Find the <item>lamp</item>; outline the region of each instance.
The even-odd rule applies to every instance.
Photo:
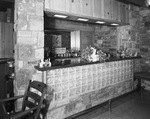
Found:
[[[104,24],[106,22],[100,21],[96,21],[96,23],[100,24]]]
[[[65,15],[55,14],[54,17],[62,18],[66,18],[69,17]]]
[[[116,26],[120,24],[112,23],[111,25]]]
[[[149,9],[150,7],[150,0],[146,0],[146,5]]]
[[[83,21],[89,21],[89,19],[79,18],[76,20]]]

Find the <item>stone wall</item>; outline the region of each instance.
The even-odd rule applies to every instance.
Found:
[[[149,27],[150,19],[150,11],[147,9],[142,9],[140,12],[141,17],[140,22],[141,22],[140,27],[140,48],[141,54],[143,58],[142,63],[142,70],[146,71],[150,71],[150,25]]]
[[[15,95],[23,93],[29,79],[42,80],[42,73],[34,69],[34,65],[41,59],[44,57],[44,36],[43,27],[44,23],[43,14],[43,8],[44,0],[15,0],[15,23],[14,27],[16,39],[15,44],[15,70],[16,74],[15,87]],[[103,29],[99,29],[97,26],[96,31],[95,35],[98,40],[93,42],[98,42],[99,44],[104,43],[106,47],[111,47],[115,48],[120,46],[118,45],[122,45],[128,48],[131,48],[132,51],[140,51],[142,55],[143,59],[141,63],[142,65],[142,69],[148,71],[150,70],[150,46],[150,42],[149,38],[150,30],[149,24],[150,14],[149,10],[144,9],[140,10],[139,8],[134,6],[130,6],[130,25],[126,26],[118,27],[116,32],[116,28],[106,27],[99,27]],[[76,106],[74,111],[69,112],[65,112],[64,116],[68,116],[84,109],[91,107],[91,100],[95,100],[98,96],[98,102],[101,97],[106,96],[107,98],[107,93],[103,93],[99,96],[99,92],[104,92],[101,90],[97,90],[97,92],[91,93],[84,96],[75,98],[76,99],[68,100],[70,101],[69,105],[65,107],[63,106],[55,110],[51,111],[52,109],[49,110],[48,116],[52,117],[55,116],[56,112],[61,112],[59,116],[63,113],[64,109],[67,110],[71,110],[73,106]],[[57,102],[64,104],[59,99],[59,92],[55,93],[56,102],[52,104],[59,104]],[[114,90],[119,91],[119,89],[122,91],[123,84],[119,84],[121,85],[117,88],[114,87]],[[85,106],[81,109],[82,105],[83,99],[85,99]],[[90,25],[88,27],[90,31],[93,30],[93,27],[89,27]],[[106,87],[104,91],[110,89]],[[61,99],[63,98],[63,94],[61,94]],[[76,89],[75,93],[79,93]],[[104,33],[102,32],[103,30],[107,32]],[[77,88],[79,90],[81,91],[81,88]],[[125,88],[128,90],[130,87]],[[70,28],[69,24],[67,28]],[[129,84],[127,81],[127,86]],[[103,41],[103,37],[105,40]],[[86,27],[82,28],[85,29]],[[74,91],[69,92],[75,92]]]
[[[150,71],[150,24],[149,26],[150,22],[150,10],[145,8],[144,10],[144,8],[140,10],[140,17],[141,15],[140,20],[141,24],[140,25],[140,51],[143,58],[142,57],[141,65],[141,69],[144,71]],[[146,89],[150,90],[150,82],[147,81],[143,81],[143,85],[147,86],[146,87]]]
[[[141,66],[138,71],[142,70],[143,71],[150,71],[150,37],[149,39],[150,33],[150,29],[149,25],[150,17],[150,11],[146,8],[140,8],[136,6],[132,5],[130,5],[130,15],[129,19],[130,25],[126,26],[118,27],[119,35],[118,40],[121,47],[121,45],[128,48],[133,52],[139,52],[142,57],[142,58],[138,64],[140,66]],[[142,84],[146,86],[147,87],[145,88],[150,90],[150,83],[144,80]]]
[[[141,30],[140,30],[142,22],[141,24],[141,21],[140,8],[136,6],[132,5],[130,5],[129,14],[129,23],[131,24],[124,26],[113,27],[107,26],[103,26],[95,27],[95,37],[94,42],[96,47],[97,46],[106,51],[112,51],[114,52],[122,46],[127,49],[130,50],[131,53],[135,53],[136,52],[140,53],[140,44],[141,46],[140,38],[140,34]]]
[[[42,0],[15,0],[15,20],[14,29],[16,34],[15,35],[16,40],[15,43],[15,70],[16,74],[15,87],[15,94],[23,94],[26,87],[29,79],[38,80],[42,80],[41,76],[42,76],[41,72],[36,72],[38,71],[34,69],[34,65],[36,65],[38,61],[44,57],[43,47],[44,45],[44,35],[43,28],[44,30],[43,23],[44,23],[43,16],[43,9],[44,1]]]
[[[140,25],[142,24],[140,20],[141,20],[140,9],[139,7],[132,5],[130,5],[129,14],[129,25],[123,26],[113,27],[107,26],[103,26],[95,27],[95,37],[94,42],[96,47],[97,46],[105,51],[115,52],[116,50],[120,48],[120,46],[124,46],[122,47],[129,49],[131,53],[135,53],[136,52],[140,53],[140,44],[141,46],[140,37]]]
[[[96,26],[95,29],[94,35],[94,39],[93,43],[94,41],[94,46],[95,46],[100,49],[101,49],[105,52],[116,52],[118,46],[117,35],[118,34],[117,27],[103,26]]]
[[[130,4],[129,15],[129,25],[118,27],[117,26],[118,34],[118,47],[119,45],[118,49],[121,45],[122,46],[125,48],[129,49],[131,53],[135,53],[136,52],[140,53],[140,24],[141,24],[140,20],[140,16],[139,11],[140,11],[139,7],[138,7],[131,5]]]

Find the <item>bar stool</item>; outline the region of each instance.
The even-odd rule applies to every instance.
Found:
[[[150,72],[141,72],[143,71],[134,73],[134,80],[138,79],[138,83],[137,88],[140,89],[141,99],[143,99],[143,94],[145,86],[142,86],[141,83],[141,79],[144,80],[150,81]]]

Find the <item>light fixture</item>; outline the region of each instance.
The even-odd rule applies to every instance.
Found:
[[[89,19],[79,18],[76,20],[83,21],[89,21]]]
[[[150,0],[148,0],[144,1],[146,2],[146,5],[149,9],[150,5]]]
[[[65,15],[55,14],[54,17],[62,18],[66,18],[69,17]]]
[[[117,26],[119,24],[113,23],[110,25]]]
[[[100,24],[104,24],[106,22],[100,21],[96,21],[96,23]]]

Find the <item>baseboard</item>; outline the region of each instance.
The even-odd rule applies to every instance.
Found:
[[[98,105],[85,110],[70,116],[65,118],[66,119],[73,119],[83,115],[90,112],[95,110],[99,108],[101,108],[100,113],[101,114],[109,110],[109,106],[108,103],[109,105],[109,100],[107,101],[102,103]],[[111,101],[112,104],[113,102],[118,100],[133,93],[139,90],[137,89],[134,90],[129,92],[114,98],[110,99]],[[114,106],[110,107],[112,108],[116,107]]]

